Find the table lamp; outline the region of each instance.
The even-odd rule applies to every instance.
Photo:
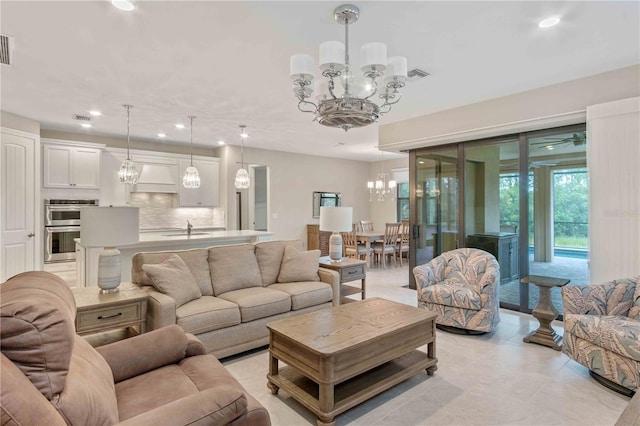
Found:
[[[98,268],[98,280],[97,284],[102,293],[108,293],[117,292],[120,284],[121,276],[120,253],[117,246],[139,243],[139,209],[131,207],[86,207],[81,210],[81,223],[80,236],[82,245],[86,247],[104,247],[99,255]]]
[[[342,250],[343,244],[340,232],[348,232],[352,231],[352,207],[320,207],[320,220],[319,229],[322,231],[328,231],[333,232],[329,241],[329,255],[332,262],[340,262],[342,259]]]

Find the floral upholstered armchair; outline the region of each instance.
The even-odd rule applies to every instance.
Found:
[[[499,293],[500,272],[499,265],[494,256],[480,249],[468,248],[463,248],[446,252],[426,264],[415,267],[413,271],[416,280],[418,301],[418,307],[437,312],[436,324],[469,331],[482,332],[491,332],[500,321],[499,312]]]
[[[633,278],[613,280],[602,284],[583,286],[567,286],[562,289],[564,316],[564,337],[562,352],[589,369],[592,376],[605,385],[625,393],[636,390],[640,385],[640,276]]]

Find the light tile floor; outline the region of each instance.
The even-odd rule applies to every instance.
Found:
[[[613,425],[630,399],[605,388],[594,381],[586,369],[558,351],[538,345],[524,343],[521,338],[539,325],[532,316],[501,309],[501,322],[495,332],[481,336],[459,336],[437,330],[437,343],[438,369],[433,377],[421,373],[337,417],[336,425],[398,426],[415,425]],[[268,358],[267,349],[261,349],[222,360],[226,367],[254,397],[269,410],[273,426],[315,425],[316,417],[282,391],[276,396],[271,395],[266,385]],[[408,285],[408,267],[404,266],[385,270],[372,269],[368,271],[367,280],[368,297],[381,297],[416,306],[416,291],[402,287]],[[562,332],[562,323],[556,322],[553,326],[558,332]]]

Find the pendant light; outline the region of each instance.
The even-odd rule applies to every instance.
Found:
[[[185,170],[185,174],[183,178],[183,185],[185,188],[194,189],[200,187],[200,179],[198,171],[194,166],[193,161],[193,120],[197,117],[193,116],[187,116],[190,120],[191,135],[190,139],[191,149],[190,162],[190,166]]]
[[[241,135],[241,168],[237,171],[235,179],[235,187],[238,189],[246,189],[250,187],[250,181],[248,173],[246,169],[244,169],[243,152],[243,143],[244,139],[248,136],[245,131],[246,125],[240,125]]]
[[[118,173],[119,179],[121,183],[128,184],[135,184],[138,179],[138,172],[135,166],[130,157],[130,110],[134,106],[126,104],[122,106],[127,110],[127,158],[123,162]]]

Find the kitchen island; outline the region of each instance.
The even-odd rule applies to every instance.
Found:
[[[193,228],[190,237],[185,230],[168,230],[153,232],[140,232],[139,237],[139,242],[131,245],[125,245],[117,247],[121,254],[121,282],[127,282],[131,280],[131,260],[134,254],[139,252],[160,251],[172,251],[223,245],[258,242],[272,240],[273,232],[247,230],[213,231],[201,230]],[[98,257],[102,247],[85,247],[80,239],[75,239],[76,245],[76,259],[77,287],[96,286],[98,273]]]

